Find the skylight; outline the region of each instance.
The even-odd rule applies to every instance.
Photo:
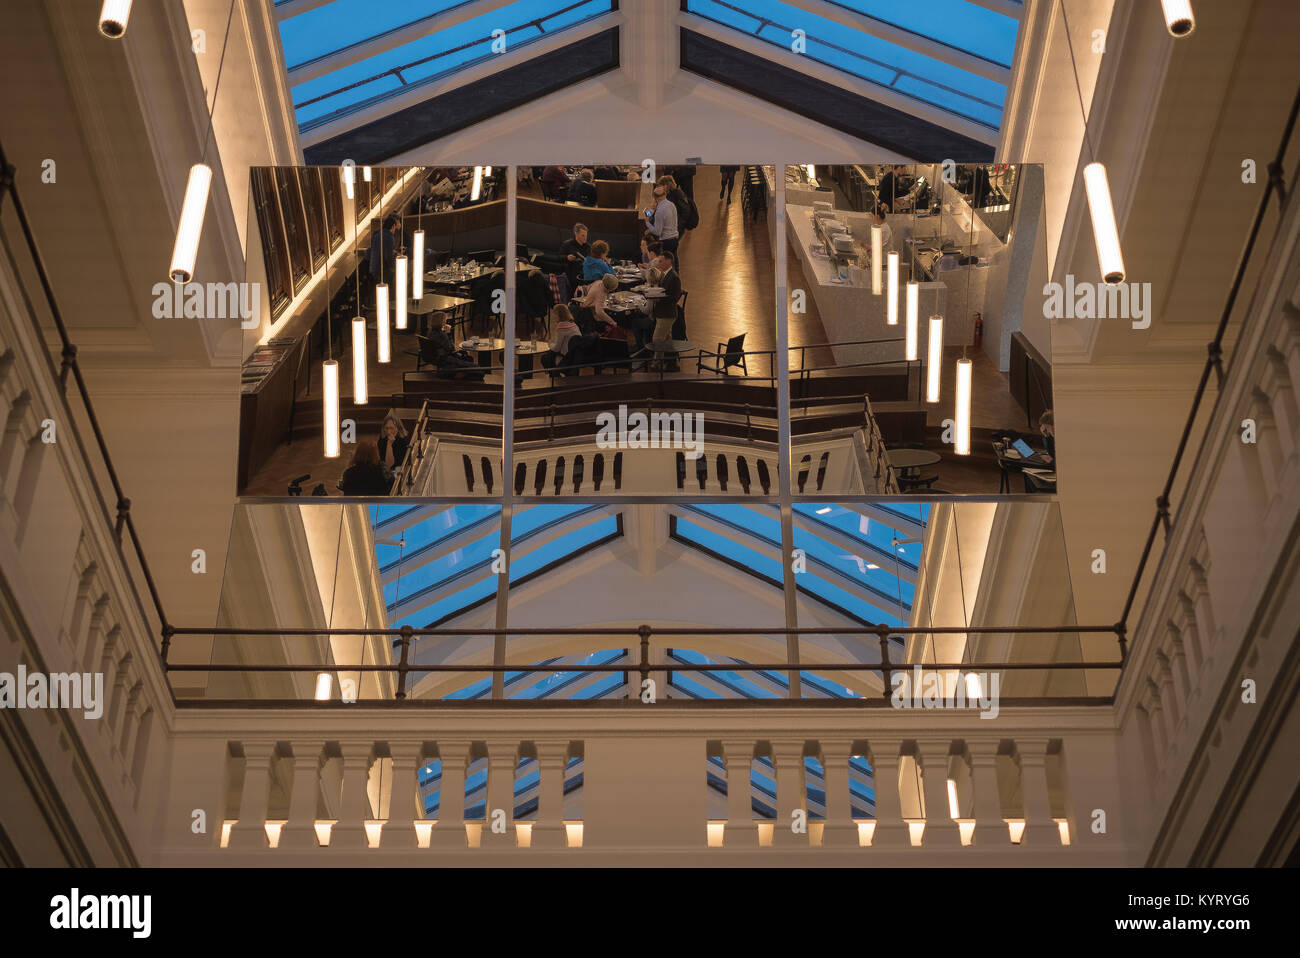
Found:
[[[949,0],[912,4],[888,0],[830,0],[831,5],[862,15],[867,22],[859,30],[780,0],[685,0],[686,11],[790,53],[798,53],[822,65],[973,122],[991,131],[998,131],[1006,95],[1006,82],[988,77],[1010,67],[1019,21],[967,0]],[[888,29],[871,29],[872,20]]]
[[[397,94],[446,77],[497,55],[557,34],[613,10],[613,0],[521,0],[472,16],[474,3],[463,0],[404,0],[400,3],[376,3],[371,0],[333,0],[280,21],[279,29],[299,130],[303,133],[330,121],[381,102]]]

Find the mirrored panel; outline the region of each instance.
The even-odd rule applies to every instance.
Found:
[[[1041,166],[944,164],[897,166],[802,164],[785,168],[789,301],[792,470],[800,492],[871,494],[1022,494],[1056,492],[1055,432],[1051,398],[1050,330],[1039,291],[1046,273]]]

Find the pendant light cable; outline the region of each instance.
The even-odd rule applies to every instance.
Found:
[[[235,0],[231,0],[216,80],[214,86],[212,102],[209,114],[209,119],[202,152],[200,157],[201,161],[205,159],[208,146],[210,142],[213,129],[213,121],[219,88],[224,68],[224,60],[228,47],[228,43],[235,5]]]
[[[1058,0],[1062,16],[1075,85],[1084,125],[1083,130],[1084,138],[1088,151],[1089,158],[1095,160],[1096,155],[1091,143],[1089,129],[1089,119],[1085,108],[1077,66],[1071,38],[1068,17],[1065,8],[1064,0]]]

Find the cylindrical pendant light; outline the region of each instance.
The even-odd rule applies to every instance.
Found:
[[[133,0],[104,0],[99,20],[99,29],[102,35],[109,38],[118,39],[125,34]]]
[[[377,346],[378,362],[387,363],[391,361],[389,297],[389,286],[382,283],[375,286],[377,322]]]
[[[887,255],[887,325],[893,326],[898,325],[899,273],[899,260],[898,253],[890,251]]]
[[[364,166],[362,169],[363,181],[368,183],[372,181],[372,171],[370,166]]]
[[[929,367],[927,371],[927,402],[932,404],[938,402],[940,397],[940,377],[943,341],[943,317],[939,315],[932,315],[929,320],[928,361]]]
[[[906,344],[906,350],[905,359],[910,362],[918,360],[918,307],[919,285],[913,281],[909,281],[906,285]]]
[[[190,282],[193,277],[197,251],[207,204],[212,176],[212,168],[200,162],[191,167],[177,231],[169,272],[173,282],[184,284]]]
[[[366,327],[364,317],[356,316],[352,322],[352,354],[354,389],[354,404],[363,405],[368,402]]]
[[[315,701],[328,701],[332,693],[332,677],[330,673],[326,672],[322,672],[317,674],[315,689]]]
[[[349,163],[342,166],[342,173],[347,199],[354,199],[355,170],[354,166]]]
[[[956,387],[954,423],[955,427],[954,445],[956,455],[970,455],[970,429],[972,372],[973,364],[968,358],[962,358],[956,362]]]
[[[814,180],[816,176],[815,171],[815,164],[806,164],[805,168],[809,181]]]
[[[480,197],[481,192],[483,175],[481,166],[475,166],[470,197],[471,201],[477,201]]]
[[[1125,277],[1125,271],[1105,166],[1095,161],[1085,166],[1083,175],[1099,262],[1104,282],[1111,285],[1122,283]]]
[[[1162,7],[1168,31],[1173,36],[1177,38],[1184,37],[1192,33],[1195,28],[1195,21],[1189,0],[1161,0]]]
[[[395,328],[404,331],[407,327],[408,285],[408,259],[405,255],[396,257],[396,277],[394,294],[395,300]]]
[[[413,238],[413,258],[411,279],[412,291],[412,299],[421,299],[423,295],[424,265],[425,255],[425,234],[422,229],[414,231]]]
[[[484,176],[489,178],[492,174],[492,167],[487,165],[484,169]]]
[[[882,259],[883,239],[881,226],[871,226],[872,290],[873,295],[880,295],[882,290]]]
[[[324,454],[326,458],[338,458],[340,454],[339,387],[339,368],[337,360],[329,359],[322,364],[323,394],[323,424]]]

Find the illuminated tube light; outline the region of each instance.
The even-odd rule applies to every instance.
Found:
[[[404,255],[396,258],[396,278],[395,301],[395,328],[404,331],[407,327],[408,285],[408,258]]]
[[[424,263],[425,259],[425,234],[423,230],[416,230],[413,235],[413,258],[411,279],[412,289],[412,299],[421,299],[423,295]]]
[[[887,256],[887,324],[891,326],[898,325],[898,302],[899,258],[897,252],[890,252]]]
[[[484,169],[484,176],[489,178],[492,174],[492,167],[487,165]]]
[[[878,226],[871,226],[872,290],[873,295],[880,295],[882,290],[882,252],[883,244],[882,229]]]
[[[367,359],[366,326],[364,318],[357,316],[352,320],[352,356],[354,388],[354,404],[363,405],[368,402],[367,381]]]
[[[389,288],[387,284],[377,284],[375,289],[376,299],[377,327],[377,351],[379,363],[387,363],[391,361],[389,297]]]
[[[967,357],[956,362],[956,384],[955,429],[954,445],[956,455],[970,455],[970,424],[972,376],[972,363]]]
[[[370,166],[363,166],[362,171],[363,181],[368,183],[372,181],[372,171]]]
[[[105,0],[102,6],[99,22],[99,30],[106,38],[119,39],[125,35],[132,4],[131,0]]]
[[[332,690],[332,676],[326,672],[322,672],[317,674],[315,690],[315,700],[320,701],[327,701],[331,698]]]
[[[943,326],[943,317],[939,315],[932,315],[929,320],[928,359],[929,367],[927,371],[927,403],[938,403],[940,396],[940,373],[942,354]]]
[[[183,284],[190,282],[193,277],[197,251],[207,204],[212,176],[212,168],[200,162],[191,167],[176,236],[169,272],[172,282]]]
[[[1100,268],[1104,282],[1110,285],[1122,283],[1126,277],[1106,171],[1103,163],[1093,162],[1084,167],[1083,175]]]
[[[813,180],[816,178],[815,169],[815,164],[806,164],[805,168],[809,180]]]
[[[470,199],[475,202],[480,198],[483,175],[483,168],[477,165],[474,169],[474,175],[473,179]]]
[[[323,433],[325,458],[338,458],[340,454],[339,391],[339,367],[337,361],[331,359],[324,362],[322,366],[323,392]]]
[[[355,170],[354,166],[350,164],[344,164],[342,167],[342,173],[347,199],[354,199]]]
[[[947,778],[947,791],[949,807],[949,817],[953,819],[959,818],[960,813],[958,800],[957,785],[956,781],[951,778]]]
[[[1189,0],[1160,0],[1169,33],[1176,38],[1181,38],[1189,35],[1195,30],[1195,21]]]
[[[907,282],[906,287],[906,352],[905,359],[910,362],[918,360],[918,307],[919,285],[915,282]]]

